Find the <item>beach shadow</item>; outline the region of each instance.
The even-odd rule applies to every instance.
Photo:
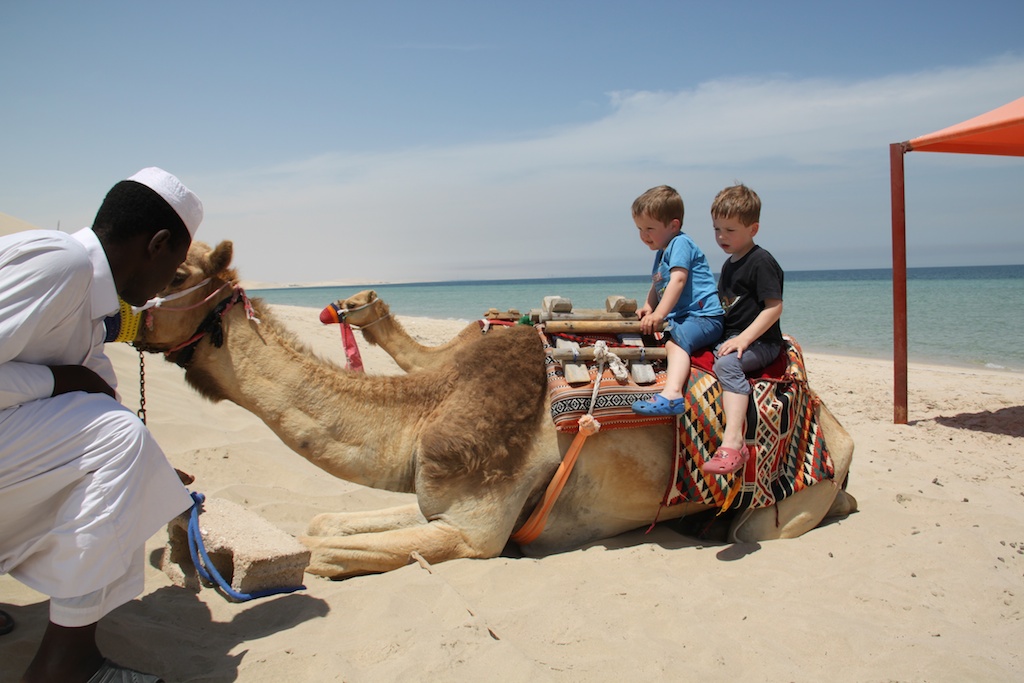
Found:
[[[591,544],[585,547],[601,546],[609,550],[615,550],[647,544],[653,544],[668,550],[676,550],[688,548],[719,548],[715,556],[719,561],[730,562],[739,560],[758,551],[762,547],[760,543],[730,543],[727,536],[729,521],[721,519],[727,515],[716,516],[716,511],[707,511],[712,514],[700,513],[684,518],[659,523],[649,530],[639,529]]]
[[[48,599],[25,605],[16,605],[0,602],[0,606],[16,621],[14,630],[0,637],[0,683],[17,683],[33,657],[39,644],[48,621],[49,613]]]
[[[727,537],[731,516],[727,513],[717,517],[715,509],[681,518],[659,522],[650,527],[641,527],[610,538],[598,540],[582,546],[583,549],[601,547],[611,551],[651,544],[670,550],[690,548],[702,548],[731,545]]]
[[[618,550],[650,544],[654,544],[667,549],[692,548],[720,544],[715,541],[709,541],[688,537],[672,530],[668,523],[663,522],[656,525],[648,532],[646,527],[625,532],[613,537],[598,540],[582,545],[578,549],[584,550],[598,547],[610,550]],[[510,559],[522,559],[526,558],[535,559],[561,554],[562,550],[549,553],[536,552],[524,553],[520,546],[513,541],[509,541],[501,553],[499,557]]]
[[[728,534],[737,512],[736,510],[728,510],[721,512],[716,509],[710,509],[674,520],[663,522],[666,526],[681,535],[712,544],[728,544]]]
[[[753,542],[751,543],[735,543],[719,551],[716,555],[717,559],[724,562],[730,562],[739,560],[760,550],[762,546],[761,543]]]
[[[145,671],[155,671],[170,681],[237,681],[239,667],[248,650],[232,654],[237,645],[290,629],[308,620],[325,617],[331,609],[324,600],[296,593],[257,600],[226,622],[214,621],[207,606],[194,591],[174,586],[165,586],[119,607],[101,620],[96,640],[105,655],[118,662]],[[3,607],[17,620],[15,631],[0,638],[0,683],[14,683],[32,658],[49,620],[49,603],[45,600],[29,605]]]
[[[738,510],[728,510],[721,513],[717,510],[708,510],[703,512],[692,515],[667,523],[670,528],[677,533],[687,537],[692,537],[706,546],[724,546],[716,553],[716,557],[719,561],[728,562],[737,561],[761,549],[761,543],[730,543],[727,536]]]
[[[148,659],[162,664],[160,674],[168,680],[234,681],[238,679],[238,668],[249,650],[231,653],[238,645],[288,630],[308,620],[325,617],[331,609],[324,600],[299,593],[270,597],[252,601],[251,606],[238,605],[243,611],[237,613],[228,621],[214,621],[208,606],[192,590],[167,585],[129,603],[108,616],[102,625],[99,641],[104,653],[117,661],[119,648],[127,647],[122,660],[142,662]]]
[[[938,416],[933,419],[938,424],[952,428],[986,432],[1015,437],[1024,437],[1024,406],[1012,406],[993,411],[985,411],[974,413],[962,413],[951,416]]]
[[[858,509],[846,514],[836,515],[822,519],[815,528],[810,531],[812,532],[815,530],[824,528],[836,524],[840,524],[849,519],[851,515],[855,515],[859,513],[860,509]]]

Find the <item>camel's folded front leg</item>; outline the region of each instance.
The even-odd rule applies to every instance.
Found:
[[[426,524],[426,520],[421,513],[417,503],[377,510],[317,514],[311,521],[307,530],[307,535],[320,537],[329,536],[342,536],[387,531]]]
[[[432,564],[452,559],[494,557],[494,552],[481,551],[471,546],[459,529],[442,520],[434,520],[426,524],[376,533],[366,533],[344,536],[305,536],[299,539],[313,552],[307,572],[336,579],[362,574],[386,572],[408,564],[412,553],[416,551]]]

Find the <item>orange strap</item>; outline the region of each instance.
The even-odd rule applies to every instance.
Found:
[[[740,475],[741,469],[739,472],[735,472],[730,475],[730,489],[728,494],[720,509],[716,515],[720,515],[730,508],[742,487],[741,473]]]
[[[588,415],[580,418],[581,427],[570,446],[546,490],[542,500],[522,527],[511,536],[511,540],[523,546],[533,542],[542,532],[551,509],[559,496],[573,469],[580,452],[587,437],[599,429],[599,424]],[[596,427],[584,428],[584,421],[588,418]]]

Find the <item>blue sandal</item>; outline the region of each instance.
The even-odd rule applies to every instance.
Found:
[[[681,414],[685,411],[685,397],[674,399],[667,399],[659,394],[655,394],[650,400],[641,400],[637,401],[632,404],[632,410],[637,413],[645,415],[662,416],[669,416]]]

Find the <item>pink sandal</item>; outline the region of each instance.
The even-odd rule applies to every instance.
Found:
[[[702,472],[722,475],[736,472],[746,463],[749,457],[749,451],[745,446],[738,450],[733,448],[721,446],[712,457],[703,463],[702,468]]]

